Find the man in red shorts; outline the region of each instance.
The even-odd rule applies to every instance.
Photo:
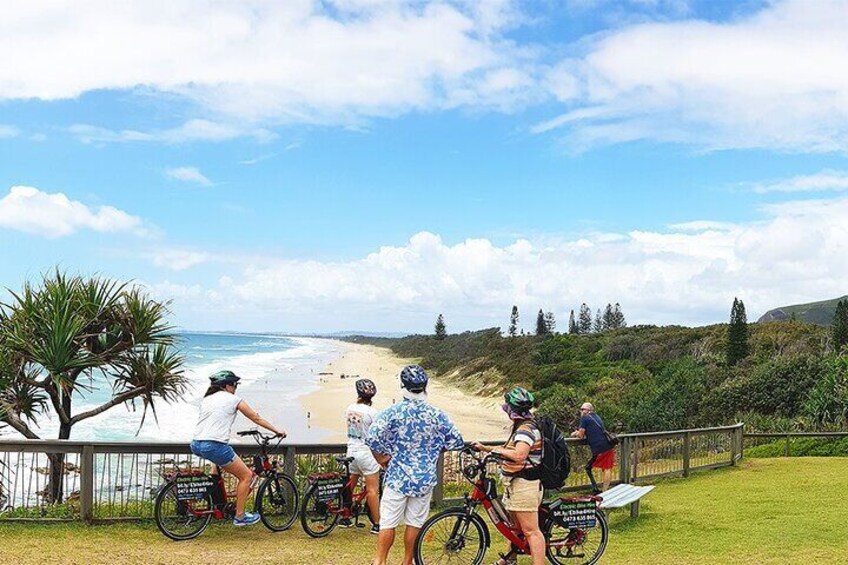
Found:
[[[585,468],[590,480],[595,494],[602,492],[598,487],[592,472],[593,468],[603,469],[603,491],[608,490],[612,479],[612,469],[615,465],[615,448],[609,443],[602,420],[594,411],[592,403],[585,402],[580,409],[581,416],[578,429],[571,434],[571,436],[586,440],[591,450],[592,455]]]

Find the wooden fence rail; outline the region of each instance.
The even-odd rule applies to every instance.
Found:
[[[166,474],[178,466],[203,467],[207,463],[192,454],[185,443],[91,442],[48,440],[16,440],[0,438],[0,520],[65,520],[104,521],[152,517],[153,499]],[[616,482],[639,482],[667,476],[688,476],[691,471],[733,465],[741,458],[743,446],[742,424],[732,426],[646,433],[621,434],[617,454]],[[303,484],[308,473],[337,467],[333,457],[346,451],[345,444],[283,444],[278,448],[285,470]],[[456,452],[445,452],[438,463],[438,485],[434,492],[434,503],[439,504],[470,490],[461,473],[461,456]],[[65,499],[63,505],[49,505],[44,501],[48,478],[48,454],[65,453],[64,485]],[[590,454],[585,442],[569,439],[572,461],[572,472],[563,490],[586,489],[589,485],[584,469]],[[252,456],[259,452],[257,445],[241,443],[232,445],[240,456]]]

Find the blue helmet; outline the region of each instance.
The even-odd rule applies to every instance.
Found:
[[[401,386],[411,392],[416,393],[424,391],[426,389],[428,381],[428,376],[422,367],[418,365],[408,365],[402,369],[400,376]]]

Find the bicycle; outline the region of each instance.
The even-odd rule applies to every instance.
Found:
[[[495,454],[480,458],[469,445],[460,452],[462,475],[475,487],[471,495],[465,494],[463,506],[450,508],[431,517],[423,524],[414,546],[415,565],[431,565],[435,563],[481,564],[491,543],[488,526],[476,511],[481,504],[498,532],[511,543],[511,551],[503,558],[529,553],[528,543],[499,500],[495,480],[487,475],[487,464],[500,460]],[[591,565],[597,563],[605,551],[608,539],[608,527],[606,519],[599,507],[600,497],[594,496],[562,497],[552,502],[542,502],[539,508],[539,523],[545,538],[547,560],[554,565]],[[464,454],[473,460],[466,465],[461,462]]]
[[[232,519],[235,515],[235,492],[228,492],[220,468],[213,464],[214,471],[211,475],[199,470],[178,471],[166,477],[167,481],[160,490],[155,500],[154,515],[159,530],[170,539],[180,541],[196,538],[206,529],[212,520]],[[276,436],[263,434],[255,430],[238,432],[239,437],[252,436],[260,447],[260,455],[254,456],[252,468],[256,476],[251,486],[251,493],[259,482],[254,505],[264,525],[271,531],[280,532],[290,528],[297,516],[299,495],[294,479],[281,470],[279,460],[269,458],[269,445]],[[276,450],[283,438],[279,439],[270,450]]]
[[[314,539],[328,536],[337,525],[339,518],[352,519],[356,527],[366,527],[358,522],[364,513],[373,526],[377,524],[366,502],[366,487],[355,484],[350,472],[350,463],[355,459],[351,457],[335,457],[336,462],[344,467],[344,473],[339,472],[317,473],[308,475],[308,485],[300,511],[301,524],[305,532]],[[380,490],[382,494],[382,470],[380,476]]]

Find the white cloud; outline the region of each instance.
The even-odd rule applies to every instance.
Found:
[[[250,258],[248,267],[237,266],[217,283],[203,288],[202,299],[181,298],[174,304],[179,316],[192,320],[193,326],[291,330],[332,330],[342,328],[428,331],[437,312],[443,312],[455,330],[505,324],[512,304],[518,304],[527,319],[540,308],[553,310],[564,324],[570,309],[585,301],[594,308],[620,301],[631,323],[710,323],[725,320],[734,295],[744,300],[753,319],[774,306],[844,295],[848,271],[848,262],[837,260],[848,253],[848,198],[784,203],[764,208],[762,221],[741,224],[705,221],[688,222],[659,231],[640,230],[617,234],[589,234],[575,239],[535,241],[521,239],[501,247],[486,239],[470,239],[450,245],[433,233],[417,233],[403,246],[387,246],[355,260],[339,262]],[[210,304],[208,291],[217,293],[218,301]]]
[[[145,255],[155,266],[176,271],[183,271],[195,266],[209,262],[215,258],[213,254],[202,251],[190,249],[172,248],[165,248],[161,247]]]
[[[848,52],[848,3],[834,0],[819,1],[787,0],[767,4],[761,12],[725,23],[692,20],[632,25],[602,35],[586,47],[584,56],[559,63],[551,71],[549,88],[570,108],[563,115],[535,126],[536,133],[562,127],[573,147],[583,149],[598,144],[615,143],[643,139],[691,144],[711,150],[733,148],[765,148],[793,151],[848,152],[848,75],[844,70]]]
[[[13,186],[7,195],[0,199],[0,228],[13,230],[54,238],[70,235],[81,230],[91,230],[99,232],[127,232],[143,235],[148,233],[141,219],[111,206],[90,207],[78,201],[71,200],[64,193],[47,193],[33,187],[25,186]]]
[[[17,137],[20,133],[20,131],[17,127],[9,125],[0,124],[0,139]]]
[[[184,167],[169,168],[164,171],[165,176],[175,180],[199,184],[203,186],[212,186],[213,183],[203,174],[199,170],[197,167],[189,166],[182,166]]]
[[[527,52],[501,37],[500,32],[512,26],[518,14],[510,1],[487,2],[483,7],[472,2],[328,1],[291,0],[286,2],[228,1],[114,3],[105,0],[81,3],[63,0],[36,7],[25,3],[6,7],[0,27],[0,52],[19,53],[0,68],[0,99],[69,99],[94,90],[129,90],[174,96],[194,102],[216,115],[250,121],[336,123],[355,123],[364,118],[469,104],[500,106],[508,103],[516,88],[529,82],[530,67],[522,64]],[[148,139],[144,132],[92,132],[88,135],[122,139]]]
[[[785,179],[762,183],[756,183],[748,185],[755,193],[764,193],[779,192],[783,193],[806,192],[843,191],[848,190],[848,171],[825,169],[816,174],[808,175],[800,175]]]
[[[261,143],[269,142],[276,138],[276,134],[264,128],[248,127],[210,121],[202,119],[192,119],[177,127],[169,129],[148,131],[128,130],[117,131],[86,124],[76,124],[70,127],[69,131],[85,143],[138,142],[160,142],[174,144],[195,141],[204,141],[219,142],[244,137],[252,138]]]

